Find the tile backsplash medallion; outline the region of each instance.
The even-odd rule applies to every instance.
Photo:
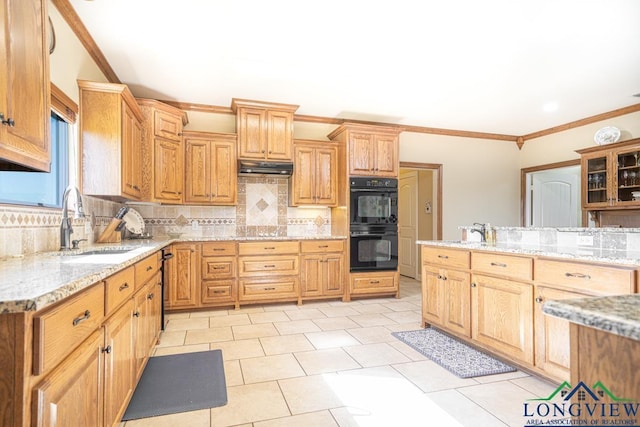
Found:
[[[134,203],[127,205],[140,213],[145,221],[146,227],[152,236],[165,237],[168,230],[183,233],[183,237],[212,237],[219,236],[230,237],[289,236],[294,237],[331,235],[331,209],[322,207],[306,208],[293,208],[288,206],[288,179],[264,177],[238,177],[238,206],[180,206]],[[60,209],[0,205],[0,257],[25,255],[38,252],[54,251],[59,250],[61,213]],[[107,226],[122,204],[83,195],[83,202],[86,218],[73,220],[74,232],[71,239],[87,239],[92,243]]]

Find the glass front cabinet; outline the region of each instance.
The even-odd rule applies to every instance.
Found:
[[[594,147],[577,151],[581,156],[582,180],[582,205],[585,210],[594,210],[611,208],[640,207],[640,138],[632,140],[615,144]]]

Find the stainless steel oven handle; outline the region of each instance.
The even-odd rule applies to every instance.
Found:
[[[397,193],[397,191],[387,188],[382,187],[383,188],[352,188],[349,190],[353,193],[354,192],[375,192],[384,194],[391,193]]]
[[[351,231],[350,236],[354,237],[369,236],[392,236],[397,235],[397,233],[391,232],[352,232]]]

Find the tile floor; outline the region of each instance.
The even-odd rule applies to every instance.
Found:
[[[390,332],[420,329],[420,283],[404,277],[401,281],[401,298],[362,299],[346,303],[339,301],[308,302],[302,305],[291,304],[246,306],[238,310],[218,310],[167,315],[168,324],[153,355],[162,355],[222,348],[228,392],[228,404],[222,407],[125,422],[124,427],[163,426],[202,427],[238,426],[250,427],[300,426],[304,427],[443,426],[524,426],[523,403],[526,399],[547,396],[556,386],[523,372],[464,379],[455,376],[393,337]]]

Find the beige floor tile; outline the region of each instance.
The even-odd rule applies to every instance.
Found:
[[[313,375],[322,373],[333,372],[344,370],[360,368],[361,366],[343,350],[340,348],[335,349],[327,349],[305,352],[301,352],[295,353],[295,357],[303,368],[307,375]]]
[[[487,383],[503,381],[519,378],[522,378],[530,376],[526,372],[520,371],[511,372],[500,374],[490,375],[475,377],[475,380],[479,383]]]
[[[310,351],[315,349],[311,342],[302,334],[296,334],[292,335],[268,337],[259,338],[265,353],[267,355],[290,353],[305,351]]]
[[[331,378],[336,377],[336,374],[332,373],[331,374],[315,375],[284,380],[279,381],[280,387],[292,414],[298,414],[324,410],[339,407],[344,405],[337,392],[331,385]]]
[[[242,306],[238,309],[236,310],[230,311],[230,313],[237,314],[247,314],[263,312],[265,311],[264,306],[260,305],[245,305],[247,306]]]
[[[204,344],[186,345],[171,347],[164,347],[156,348],[153,355],[156,356],[160,356],[174,354],[180,354],[192,352],[206,351],[210,349],[209,343],[202,343]]]
[[[321,311],[316,308],[302,308],[298,310],[288,310],[284,313],[292,320],[306,320],[310,319],[327,318]]]
[[[420,310],[422,306],[411,303],[405,302],[392,302],[384,304],[385,307],[393,311],[409,311]]]
[[[473,379],[464,379],[460,378],[433,362],[429,360],[427,361],[422,361],[393,365],[400,373],[425,392],[430,392],[474,385],[479,384]]]
[[[316,412],[304,414],[273,420],[254,423],[254,427],[325,427],[338,426],[332,415],[329,411],[319,411],[321,412]]]
[[[292,354],[286,354],[266,356],[239,360],[245,383],[248,384],[297,377],[306,375],[296,359]]]
[[[390,342],[388,344],[406,356],[413,361],[422,361],[429,359],[421,353],[415,350],[409,346],[402,342],[398,341]]]
[[[403,323],[390,325],[386,325],[384,326],[392,332],[408,331],[412,331],[416,330],[423,329],[422,326],[421,321],[416,321],[418,322],[407,323]]]
[[[300,333],[315,332],[321,331],[321,329],[314,323],[310,320],[297,320],[293,321],[289,320],[285,322],[273,322],[274,325],[281,335],[300,334]]]
[[[272,323],[266,323],[264,324],[248,325],[244,325],[232,326],[232,330],[234,335],[234,339],[237,340],[265,337],[268,336],[275,336],[280,335]]]
[[[297,303],[290,302],[288,303],[276,304],[272,304],[264,305],[263,307],[265,312],[276,311],[290,311],[299,309],[299,307],[295,304]]]
[[[385,342],[392,342],[397,339],[391,335],[391,331],[383,326],[373,326],[375,327],[355,328],[347,329],[347,332],[356,338],[360,342],[363,344],[369,344]]]
[[[422,319],[421,313],[414,311],[400,311],[398,312],[394,312],[384,313],[383,315],[389,318],[397,323],[412,323],[419,324]]]
[[[300,309],[316,309],[328,307],[331,307],[330,302],[324,301],[316,301],[310,300],[312,301],[307,301],[303,302],[303,305],[298,307]]]
[[[282,311],[270,311],[272,312],[254,313],[250,313],[249,316],[252,324],[256,324],[277,322],[290,321],[286,314]]]
[[[228,341],[233,339],[231,327],[218,327],[220,328],[198,329],[187,331],[185,341],[186,345],[224,341]]]
[[[357,299],[351,302],[353,303],[365,305],[374,304],[384,304],[397,301],[397,299],[393,298],[360,298],[362,299]]]
[[[392,347],[385,343],[379,343],[377,344],[370,344],[345,347],[342,349],[345,351],[363,367],[370,367],[410,362],[410,359]]]
[[[185,337],[186,335],[186,331],[163,331],[160,335],[159,342],[156,347],[178,346],[184,344]]]
[[[186,318],[170,319],[167,323],[165,330],[167,331],[188,330],[201,329],[205,329],[209,328],[209,318],[207,317],[205,318]]]
[[[428,398],[458,421],[461,425],[466,426],[501,427],[505,427],[506,425],[483,408],[467,398],[456,390],[445,390],[426,394]]]
[[[214,317],[210,318],[210,327],[220,327],[229,326],[246,325],[251,324],[248,314],[230,314],[230,315],[219,317]]]
[[[240,359],[264,356],[265,355],[260,341],[257,338],[251,339],[230,341],[218,342],[211,344],[212,349],[218,348],[222,350],[223,357],[225,361],[230,360]]]
[[[180,312],[176,313],[166,313],[165,316],[165,321],[173,320],[178,319],[185,319],[189,318],[191,313],[189,312]]]
[[[244,384],[242,373],[239,360],[230,360],[224,362],[225,378],[227,388],[230,387]]]
[[[344,330],[337,330],[333,331],[314,332],[305,334],[307,338],[313,345],[317,349],[334,348],[361,344],[360,342]]]
[[[383,314],[361,314],[359,315],[347,316],[352,320],[356,322],[359,326],[364,327],[369,327],[391,325],[398,323]]]
[[[335,307],[329,307],[319,308],[320,311],[328,317],[335,317],[354,316],[360,314],[351,307],[344,305]]]
[[[511,379],[510,382],[515,384],[539,397],[546,397],[550,395],[557,387],[557,385],[543,379],[533,376],[524,377],[515,379]]]
[[[350,307],[361,314],[374,314],[391,312],[391,310],[385,307],[379,303],[374,303],[370,304],[355,304]]]
[[[333,330],[337,330],[351,328],[355,328],[359,326],[359,325],[347,317],[335,317],[333,318],[329,318],[313,319],[313,321],[320,329],[324,331]]]
[[[245,423],[249,423],[283,417],[290,415],[290,413],[283,396],[276,381],[272,382],[252,384],[230,387],[227,388],[228,401],[227,405],[211,409],[211,426],[219,427],[232,426]],[[180,423],[177,425],[186,426],[186,424]]]
[[[128,421],[125,423],[125,427],[173,427],[178,426],[201,427],[210,427],[210,410],[208,409],[171,414],[162,416],[146,418]]]
[[[216,310],[199,311],[195,311],[190,313],[190,318],[212,317],[219,317],[228,316],[229,312],[228,310],[222,309],[214,309]]]

